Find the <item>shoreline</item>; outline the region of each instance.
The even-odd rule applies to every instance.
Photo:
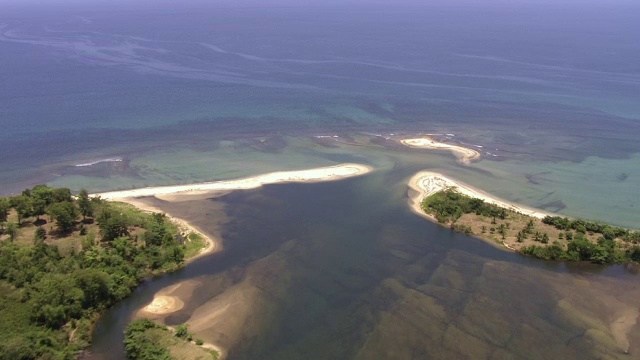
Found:
[[[198,195],[216,191],[224,191],[243,190],[257,188],[269,184],[295,182],[309,183],[340,180],[350,177],[363,175],[372,171],[374,169],[367,165],[352,163],[345,163],[339,165],[300,170],[274,172],[237,179],[181,185],[158,186],[127,190],[112,191],[93,194],[90,196],[99,196],[106,200],[122,201],[124,199],[148,196],[169,195]]]
[[[267,184],[298,182],[305,183],[311,183],[329,181],[335,181],[366,174],[373,171],[373,167],[365,165],[352,163],[345,163],[340,165],[302,170],[274,172],[239,179],[183,185],[151,187],[130,190],[114,191],[93,194],[89,196],[100,196],[103,200],[126,202],[144,211],[165,213],[169,220],[175,223],[181,232],[193,232],[198,234],[209,244],[196,255],[185,260],[185,265],[203,256],[222,250],[222,241],[211,236],[186,220],[165,212],[143,201],[142,197],[171,198],[166,201],[179,201],[175,198],[192,195],[201,195],[223,191],[224,192],[257,188]],[[136,313],[141,315],[160,316],[167,315],[181,310],[184,306],[184,302],[178,297],[170,294],[181,284],[177,284],[169,289],[164,289],[156,293],[151,302],[138,309]],[[205,343],[203,347],[215,350],[220,354],[220,359],[225,359],[226,351],[213,343]]]
[[[295,182],[309,183],[329,181],[335,181],[351,177],[363,175],[374,170],[371,166],[353,163],[346,163],[338,165],[301,170],[283,171],[257,175],[244,178],[191,184],[150,187],[127,190],[121,190],[91,194],[90,196],[99,196],[104,200],[125,202],[145,211],[152,212],[165,213],[168,218],[178,226],[181,232],[193,232],[201,236],[209,244],[198,254],[185,260],[185,265],[201,257],[221,250],[222,244],[220,240],[208,235],[196,226],[186,220],[152,206],[139,199],[143,197],[171,197],[174,202],[176,197],[207,194],[212,192],[242,190],[257,188],[267,184]]]
[[[486,202],[521,214],[539,219],[542,219],[547,216],[557,216],[558,214],[551,213],[522,205],[517,203],[504,200],[462,182],[458,181],[439,173],[427,171],[422,171],[415,174],[409,181],[409,187],[419,193],[419,196],[413,198],[411,206],[413,210],[425,215],[429,215],[422,211],[420,204],[425,198],[446,188],[451,187],[457,190],[461,194],[480,199]],[[436,219],[430,216],[428,217]]]
[[[206,247],[202,248],[199,253],[189,258],[185,258],[184,265],[185,265],[203,256],[223,250],[222,249],[222,242],[218,239],[212,236],[208,235],[196,226],[181,218],[168,213],[151,205],[145,203],[137,198],[113,198],[108,201],[118,201],[130,204],[143,211],[153,213],[164,213],[166,217],[178,227],[179,231],[182,235],[191,232],[195,233],[201,237],[207,243]],[[98,196],[98,194],[93,195],[94,196]]]
[[[478,151],[466,147],[434,141],[430,136],[421,136],[423,137],[401,139],[400,143],[405,146],[412,148],[438,150],[447,150],[453,153],[457,157],[459,162],[466,165],[470,164],[472,160],[480,159],[481,155]]]
[[[447,188],[453,188],[464,195],[480,199],[486,202],[508,210],[538,219],[542,219],[547,216],[557,216],[557,214],[549,213],[536,209],[528,207],[501,199],[464,183],[453,179],[439,173],[427,171],[420,171],[411,177],[408,183],[409,188],[414,191],[409,196],[408,202],[412,212],[431,221],[438,223],[435,217],[423,211],[421,207],[422,201],[429,196]],[[479,237],[481,239],[489,243],[516,252],[519,251],[505,242],[498,244]]]

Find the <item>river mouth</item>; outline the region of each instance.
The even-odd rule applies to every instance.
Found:
[[[96,359],[122,359],[122,327],[158,294],[176,297],[184,306],[174,311],[150,316],[170,326],[186,322],[197,336],[226,350],[228,359],[311,359],[512,358],[576,358],[594,357],[629,358],[625,353],[640,354],[640,328],[635,322],[640,291],[632,268],[619,266],[601,267],[588,264],[567,264],[543,262],[504,251],[482,241],[455,233],[412,214],[407,206],[406,189],[401,182],[416,169],[408,168],[377,172],[361,177],[332,183],[268,185],[260,189],[233,192],[220,197],[180,202],[153,200],[153,205],[190,221],[201,229],[223,238],[224,250],[193,262],[182,271],[145,282],[133,296],[107,312],[96,327],[92,352]]]

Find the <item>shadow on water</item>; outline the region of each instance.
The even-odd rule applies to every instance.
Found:
[[[183,309],[156,319],[170,325],[187,322],[197,335],[228,350],[230,359],[317,359],[514,358],[625,358],[624,351],[639,354],[640,330],[636,324],[639,289],[636,278],[622,266],[602,268],[586,264],[548,263],[506,252],[479,240],[461,235],[413,215],[406,206],[406,191],[395,176],[380,171],[369,176],[332,183],[271,185],[257,190],[235,192],[216,199],[160,204],[163,210],[175,213],[181,206],[204,211],[223,202],[229,221],[218,230],[224,240],[224,251],[199,259],[178,272],[147,281],[131,297],[108,311],[95,327],[93,353],[97,359],[122,359],[122,328],[161,289],[181,283],[175,294],[186,303]],[[204,230],[213,230],[204,216],[193,221]],[[415,169],[404,169],[407,176]]]

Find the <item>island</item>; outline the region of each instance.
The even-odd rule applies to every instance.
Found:
[[[610,225],[605,223],[565,217],[502,200],[461,182],[437,173],[425,171],[418,173],[411,178],[409,185],[413,192],[409,200],[412,210],[419,215],[447,226],[456,231],[498,244],[509,250],[547,260],[588,261],[599,264],[640,262],[640,232]]]
[[[474,160],[479,159],[481,155],[478,151],[465,147],[436,141],[431,136],[423,136],[421,137],[400,139],[401,144],[411,148],[435,150],[444,150],[449,151],[454,154],[460,163],[469,165]]]

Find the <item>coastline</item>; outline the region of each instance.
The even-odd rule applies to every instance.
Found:
[[[469,185],[451,178],[439,173],[427,171],[422,171],[415,174],[409,181],[409,187],[417,192],[418,195],[410,198],[410,204],[413,211],[434,220],[435,218],[423,212],[420,205],[425,198],[433,194],[450,187],[455,189],[462,194],[475,198],[481,199],[486,202],[521,214],[539,219],[542,219],[547,216],[556,216],[558,215],[544,211],[501,199]]]
[[[412,176],[408,183],[410,189],[408,202],[412,212],[433,222],[438,222],[435,216],[428,214],[422,210],[421,205],[423,200],[429,196],[447,188],[453,188],[464,195],[479,199],[502,208],[513,211],[520,214],[538,219],[542,219],[546,216],[553,216],[557,215],[504,200],[487,193],[462,182],[453,179],[439,173],[427,171],[421,171]],[[510,245],[504,241],[498,243],[479,237],[488,243],[510,251],[518,252],[517,248]]]
[[[181,185],[163,186],[105,192],[93,194],[90,196],[99,196],[105,200],[126,202],[144,211],[165,213],[163,211],[138,199],[151,196],[162,198],[169,201],[175,201],[177,197],[192,195],[201,195],[219,191],[228,191],[252,189],[268,184],[295,182],[309,183],[340,180],[350,177],[364,175],[374,170],[371,166],[353,163],[344,163],[339,165],[301,170],[275,172],[237,179]],[[208,254],[220,251],[222,244],[220,240],[208,235],[196,226],[183,219],[172,214],[166,214],[168,218],[178,226],[181,232],[193,232],[201,236],[209,244],[200,253],[188,259],[184,259],[186,264]]]
[[[344,163],[339,165],[301,170],[273,172],[239,179],[181,185],[149,187],[129,190],[112,191],[94,194],[91,196],[99,196],[104,199],[108,200],[123,201],[130,198],[149,196],[170,195],[198,195],[216,191],[227,191],[253,189],[268,184],[295,182],[311,183],[316,182],[333,181],[355,176],[363,175],[372,171],[372,167],[365,165],[353,163]]]
[[[183,185],[151,187],[129,190],[115,191],[92,194],[91,196],[99,196],[103,199],[128,203],[144,211],[166,213],[161,210],[144,202],[141,198],[146,197],[154,197],[161,198],[167,201],[179,201],[182,197],[257,188],[267,184],[296,182],[309,183],[339,180],[366,174],[374,170],[371,166],[352,163],[339,164],[341,165],[301,170],[276,172],[258,175],[239,179]],[[178,284],[167,289],[162,290],[155,294],[153,300],[138,310],[139,316],[152,317],[167,315],[178,311],[184,307],[184,302],[172,292],[182,285]],[[171,214],[165,214],[169,219],[177,225],[182,233],[189,232],[197,233],[209,244],[196,255],[185,260],[185,265],[203,256],[222,250],[222,242],[218,239],[211,236],[186,220]],[[206,343],[202,346],[214,350],[220,354],[220,359],[225,359],[226,351],[213,343]]]
[[[447,150],[453,153],[457,157],[459,162],[468,165],[473,160],[479,159],[481,155],[478,151],[461,146],[438,142],[427,136],[421,136],[423,137],[402,139],[401,138],[400,143],[408,147],[422,149],[443,150]]]
[[[185,265],[203,256],[222,250],[222,243],[215,237],[208,235],[196,226],[183,219],[172,214],[166,213],[164,211],[146,203],[136,198],[132,197],[130,198],[110,198],[109,201],[118,201],[130,204],[143,211],[153,213],[164,213],[168,219],[178,227],[181,234],[186,235],[190,232],[198,234],[207,243],[206,247],[202,248],[199,253],[189,258],[185,259]],[[94,196],[98,196],[98,194],[93,195]]]

